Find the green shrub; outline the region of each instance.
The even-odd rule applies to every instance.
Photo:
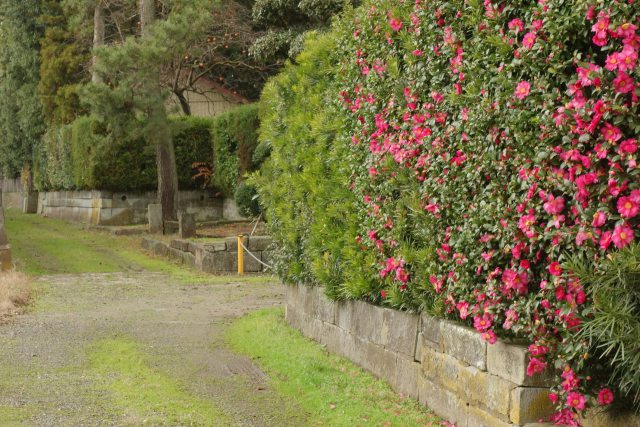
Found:
[[[239,181],[249,172],[255,170],[257,165],[253,161],[253,155],[257,145],[258,111],[258,106],[254,104],[236,108],[213,118],[211,128],[213,152],[213,172],[211,185],[220,191],[226,196],[232,196]]]
[[[283,261],[278,270],[284,280],[326,284],[330,295],[365,299],[400,309],[428,310],[475,327],[485,340],[494,344],[498,336],[523,338],[532,342],[529,374],[555,368],[557,382],[553,389],[558,411],[552,421],[571,425],[584,407],[610,404],[609,390],[591,376],[584,359],[588,349],[576,336],[590,308],[588,287],[567,277],[562,266],[568,256],[580,254],[590,260],[600,259],[640,238],[640,177],[638,139],[640,128],[640,86],[638,8],[633,2],[544,0],[539,2],[443,0],[412,2],[371,0],[335,23],[332,33],[308,44],[297,68],[289,65],[264,91],[261,141],[271,141],[272,152],[258,187]]]
[[[258,199],[258,195],[256,187],[253,185],[242,181],[237,187],[234,196],[240,214],[245,217],[256,217],[261,214],[261,208]]]
[[[35,180],[39,190],[70,190],[150,191],[157,189],[157,172],[154,147],[148,146],[142,138],[115,138],[93,117],[85,116],[77,119],[69,125],[50,129],[44,140],[43,148],[35,157]],[[175,148],[180,189],[193,189],[201,187],[201,183],[192,180],[193,173],[192,163],[211,158],[212,154],[211,141],[211,119],[207,118],[182,117],[170,120]]]
[[[619,389],[625,400],[640,409],[640,338],[640,244],[635,243],[601,260],[596,264],[582,258],[574,257],[568,265],[574,276],[588,289],[593,300],[591,315],[586,317],[579,336],[589,341],[592,356],[591,363],[607,385]]]

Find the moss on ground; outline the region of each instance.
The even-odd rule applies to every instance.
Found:
[[[89,346],[87,353],[91,370],[99,376],[101,385],[124,416],[124,423],[134,425],[140,423],[151,425],[210,426],[219,427],[231,425],[229,418],[209,401],[190,394],[174,379],[153,369],[134,341],[124,338],[115,338],[96,342]]]

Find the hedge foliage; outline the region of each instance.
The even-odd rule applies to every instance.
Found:
[[[254,104],[244,105],[219,115],[212,119],[211,129],[213,148],[213,172],[211,182],[212,186],[220,191],[226,196],[233,196],[238,183],[243,179],[247,173],[256,169],[259,165],[254,163],[253,156],[257,146],[258,112],[258,106]]]
[[[87,190],[138,191],[155,190],[157,186],[157,173],[154,149],[144,142],[141,138],[119,139],[113,138],[98,121],[91,117],[84,116],[65,126],[51,127],[46,135],[43,151],[36,156],[35,177],[36,187],[41,190]],[[170,120],[175,147],[180,189],[190,189],[199,188],[202,184],[191,179],[194,174],[191,164],[198,161],[206,161],[212,158],[211,130],[212,120],[207,118],[183,117]]]
[[[334,297],[359,298],[398,308],[421,309],[473,325],[490,344],[500,335],[531,340],[529,375],[554,367],[559,379],[550,397],[559,410],[552,420],[561,424],[576,424],[576,414],[593,405],[609,406],[616,381],[591,376],[590,343],[575,337],[581,326],[592,314],[592,291],[565,267],[568,257],[581,256],[594,262],[637,239],[640,222],[640,171],[637,167],[637,138],[639,131],[638,7],[633,2],[565,0],[482,2],[475,0],[397,2],[371,0],[336,23],[331,34],[311,40],[296,67],[290,65],[266,87],[263,97],[264,112],[260,138],[272,145],[272,154],[258,183],[280,252],[278,268],[284,280],[326,284]]]

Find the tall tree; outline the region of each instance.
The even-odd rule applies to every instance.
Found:
[[[6,177],[17,176],[21,170],[31,165],[34,146],[39,143],[44,129],[41,108],[37,93],[40,63],[39,56],[39,40],[43,31],[37,19],[40,14],[41,0],[0,0],[0,173]]]
[[[102,120],[112,138],[144,138],[155,149],[158,169],[158,196],[163,208],[164,220],[176,218],[178,187],[174,148],[165,105],[170,91],[163,89],[161,77],[165,68],[179,55],[183,56],[201,38],[212,19],[211,2],[207,0],[173,1],[156,10],[156,3],[152,0],[139,0],[137,15],[140,19],[140,36],[124,36],[122,43],[112,43],[94,49],[96,81],[86,87],[86,98],[92,113]],[[158,15],[165,18],[156,20]]]

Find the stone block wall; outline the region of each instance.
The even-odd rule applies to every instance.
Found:
[[[147,223],[148,205],[157,202],[156,192],[126,192],[120,193],[104,191],[61,191],[59,192],[41,192],[38,201],[38,213],[49,217],[97,225],[119,225],[142,224]],[[211,191],[179,191],[179,209],[195,215],[197,221],[221,220],[223,212],[223,200],[212,196]]]
[[[396,391],[417,399],[439,415],[460,427],[483,426],[518,426],[536,422],[553,411],[547,396],[544,378],[533,381],[526,375],[527,358],[526,347],[502,343],[488,345],[475,330],[451,322],[374,306],[361,301],[333,302],[326,298],[321,287],[291,286],[288,290],[286,320],[305,335],[326,345],[328,350],[347,357],[379,377],[387,380]]]
[[[238,251],[237,238],[228,238],[223,241],[212,243],[199,243],[191,240],[175,239],[168,244],[145,236],[142,240],[142,248],[157,255],[170,257],[182,263],[207,273],[214,273],[237,272],[238,264]],[[264,236],[253,236],[245,239],[245,245],[256,258],[266,264],[271,266],[271,253],[269,249],[272,241],[270,237]],[[244,258],[245,272],[252,273],[266,272],[266,268],[245,252]]]
[[[531,378],[525,374],[528,361],[527,346],[502,342],[491,345],[486,343],[474,329],[426,315],[413,314],[376,306],[360,301],[331,301],[324,295],[322,287],[288,286],[287,294],[286,321],[307,336],[325,345],[328,351],[347,357],[378,377],[387,381],[398,392],[418,400],[443,418],[460,427],[503,427],[512,426],[542,427],[551,425],[537,422],[553,413],[553,408],[548,398],[550,379],[549,373]],[[593,414],[583,420],[584,427],[640,427],[640,419],[636,417],[613,418],[603,414]]]

